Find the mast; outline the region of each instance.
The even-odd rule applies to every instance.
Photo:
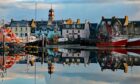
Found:
[[[35,0],[35,17],[34,18],[36,22],[37,16],[37,0]],[[34,75],[35,73],[34,77],[35,75],[35,81],[34,79],[35,83],[36,84],[36,57],[34,61],[35,63],[35,71]]]

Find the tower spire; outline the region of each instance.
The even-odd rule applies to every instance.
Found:
[[[52,4],[51,2],[51,7],[49,11],[48,20],[49,24],[51,24],[53,22],[54,18],[54,9],[52,8]]]
[[[52,8],[52,2],[51,4],[51,10]]]

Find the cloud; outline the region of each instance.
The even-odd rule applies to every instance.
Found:
[[[50,9],[51,3],[53,3],[53,7],[55,10],[55,19],[65,19],[70,18],[75,19],[79,18],[85,20],[85,19],[89,19],[91,21],[96,21],[94,22],[100,21],[101,17],[101,16],[110,17],[115,16],[119,17],[123,17],[126,15],[130,16],[130,18],[131,20],[140,19],[139,14],[140,14],[140,10],[139,5],[140,0],[134,0],[136,1],[130,0],[36,0],[38,2],[37,5],[37,14],[39,19],[43,19],[42,18],[46,20],[48,17],[48,10]],[[20,20],[23,19],[30,19],[34,18],[35,8],[35,4],[34,2],[35,0],[0,0],[0,9],[1,15],[0,13],[0,18],[5,18],[9,20],[12,18]],[[69,4],[64,4],[67,3]],[[107,10],[104,10],[105,9]],[[105,13],[102,13],[103,12]]]
[[[18,2],[18,3],[14,5],[18,8],[30,9],[34,10],[35,8],[35,3],[27,2]],[[50,9],[51,8],[51,4],[47,3],[40,2],[39,4],[38,2],[36,6],[38,10],[41,9]],[[54,9],[58,9],[62,7],[61,6],[56,4],[54,4],[53,7]]]
[[[99,82],[109,82],[107,83],[111,82],[109,83],[114,82],[117,80],[115,79],[121,80],[123,80],[119,78],[122,78],[116,75],[111,74],[97,73],[77,73],[79,72],[75,73],[70,73],[66,72],[68,73],[60,73],[62,74],[58,73],[58,75],[61,75],[67,77],[76,78],[74,77],[79,77],[85,80],[91,81],[94,80],[95,82],[95,80]],[[57,74],[57,73],[56,72],[56,74]]]
[[[130,3],[136,2],[140,2],[139,0],[37,0],[35,1],[40,2],[54,3],[108,3],[121,2],[132,2]],[[30,1],[34,2],[35,0],[16,0],[17,1]]]

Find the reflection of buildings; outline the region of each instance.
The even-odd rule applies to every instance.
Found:
[[[96,56],[95,52],[91,52],[95,54],[95,55],[92,55],[90,51],[86,50],[82,50],[78,49],[77,50],[69,49],[47,49],[48,54],[48,58],[47,59],[52,61],[53,62],[61,64],[68,64],[66,65],[75,64],[84,63],[85,65],[85,66],[90,63],[97,63],[97,59]]]
[[[51,74],[53,74],[55,69],[54,66],[54,65],[50,60],[48,63],[48,75],[49,73],[51,78]]]
[[[114,71],[118,69],[124,70],[125,73],[129,72],[128,71],[128,66],[139,66],[140,64],[140,57],[134,56],[132,56],[126,52],[125,53],[121,52],[124,50],[115,50],[117,51],[107,50],[106,51],[104,50],[100,51],[99,50],[98,61],[99,63],[102,71],[106,69],[112,69],[110,70]]]
[[[64,52],[62,53],[62,57],[63,63],[69,64],[72,63],[78,63],[76,64],[80,63],[84,63],[85,65],[89,63],[89,59],[90,53],[89,51],[81,50],[76,50],[78,51],[74,50],[76,51],[72,50],[68,50],[68,52]]]
[[[122,49],[108,49],[104,50],[106,49],[100,50],[89,50],[73,49],[63,49],[54,48],[50,49],[46,49],[45,53],[44,55],[46,56],[41,56],[37,59],[43,58],[41,57],[44,57],[44,62],[49,64],[51,61],[51,63],[64,64],[62,65],[82,64],[84,63],[86,65],[92,63],[99,63],[100,66],[102,71],[106,70],[104,69],[109,69],[113,71],[120,70],[124,70],[124,71],[126,74],[128,70],[128,66],[139,66],[140,64],[140,50],[132,49],[134,50],[128,49],[130,50]],[[41,60],[36,61],[39,62],[41,62]],[[52,69],[52,73],[54,72]],[[50,71],[49,73],[51,73]]]

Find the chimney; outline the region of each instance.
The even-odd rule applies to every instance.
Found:
[[[77,22],[75,23],[80,24],[80,19],[77,19]]]
[[[106,17],[102,16],[102,20],[106,19],[104,18]]]

